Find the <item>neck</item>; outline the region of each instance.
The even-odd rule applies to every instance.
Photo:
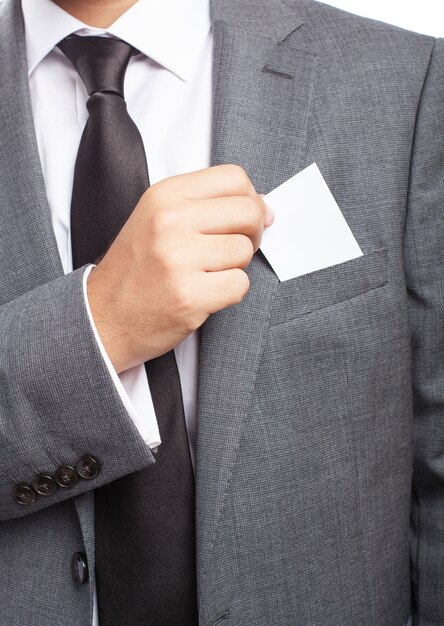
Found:
[[[53,0],[54,3],[73,16],[89,26],[106,29],[112,24],[131,7],[139,0]]]

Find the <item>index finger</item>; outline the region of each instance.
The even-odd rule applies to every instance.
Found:
[[[256,199],[258,195],[246,172],[242,167],[232,164],[219,165],[189,173],[176,176],[169,179],[169,184],[174,186],[175,192],[190,200],[200,200],[208,198],[213,198],[231,196],[246,196]]]

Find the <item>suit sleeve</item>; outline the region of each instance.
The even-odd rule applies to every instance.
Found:
[[[91,328],[83,296],[83,273],[81,269],[39,287],[0,307],[0,520],[23,516],[100,486],[124,475],[141,469],[154,461],[153,456],[130,417],[109,374]],[[49,492],[53,491],[58,468],[75,468],[76,474],[67,487],[59,486],[48,496],[29,491],[36,477],[49,477]],[[98,462],[98,473],[94,467],[90,477],[82,477],[82,460],[92,458]],[[19,484],[24,486],[24,495],[20,504],[16,489]]]
[[[431,59],[418,112],[416,131],[413,148],[405,239],[405,258],[412,338],[412,362],[414,417],[413,429],[414,439],[414,458],[411,524],[412,585],[414,598],[415,626],[442,626],[444,622],[444,40],[437,40]]]

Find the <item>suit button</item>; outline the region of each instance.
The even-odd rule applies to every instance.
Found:
[[[75,582],[79,584],[85,584],[88,580],[88,568],[86,556],[83,552],[75,552],[72,558],[72,571]]]
[[[84,456],[77,462],[76,467],[78,474],[83,478],[89,480],[96,478],[99,472],[99,465],[98,460],[91,456]]]
[[[15,497],[16,502],[22,505],[27,505],[31,504],[35,501],[36,495],[30,485],[24,484],[20,484],[14,489],[13,493],[14,499]]]
[[[57,470],[54,476],[56,483],[60,486],[64,488],[68,488],[72,487],[77,484],[79,477],[76,471],[73,467],[67,466],[60,466]]]
[[[34,479],[32,484],[34,491],[38,494],[42,496],[50,496],[54,494],[57,488],[57,486],[54,480],[51,476],[45,475],[39,475]]]

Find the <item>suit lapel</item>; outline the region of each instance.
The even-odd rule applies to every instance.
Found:
[[[0,265],[4,269],[0,292],[0,301],[3,302],[53,278],[62,272],[50,215],[34,129],[29,89],[23,20],[20,0],[3,0],[0,10],[0,83],[3,88],[0,103]]]
[[[246,169],[258,191],[265,194],[301,169],[304,163],[307,128],[313,89],[316,59],[312,54],[297,47],[301,21],[285,5],[275,1],[267,3],[257,0],[246,2],[214,0],[212,6],[214,53],[213,90],[214,94],[212,164],[237,163]],[[259,252],[249,267],[250,291],[242,303],[212,316],[203,327],[199,368],[196,494],[197,502],[197,553],[200,590],[203,591],[205,575],[209,565],[218,522],[221,516],[254,387],[258,368],[264,347],[272,300],[278,285],[277,279]]]

